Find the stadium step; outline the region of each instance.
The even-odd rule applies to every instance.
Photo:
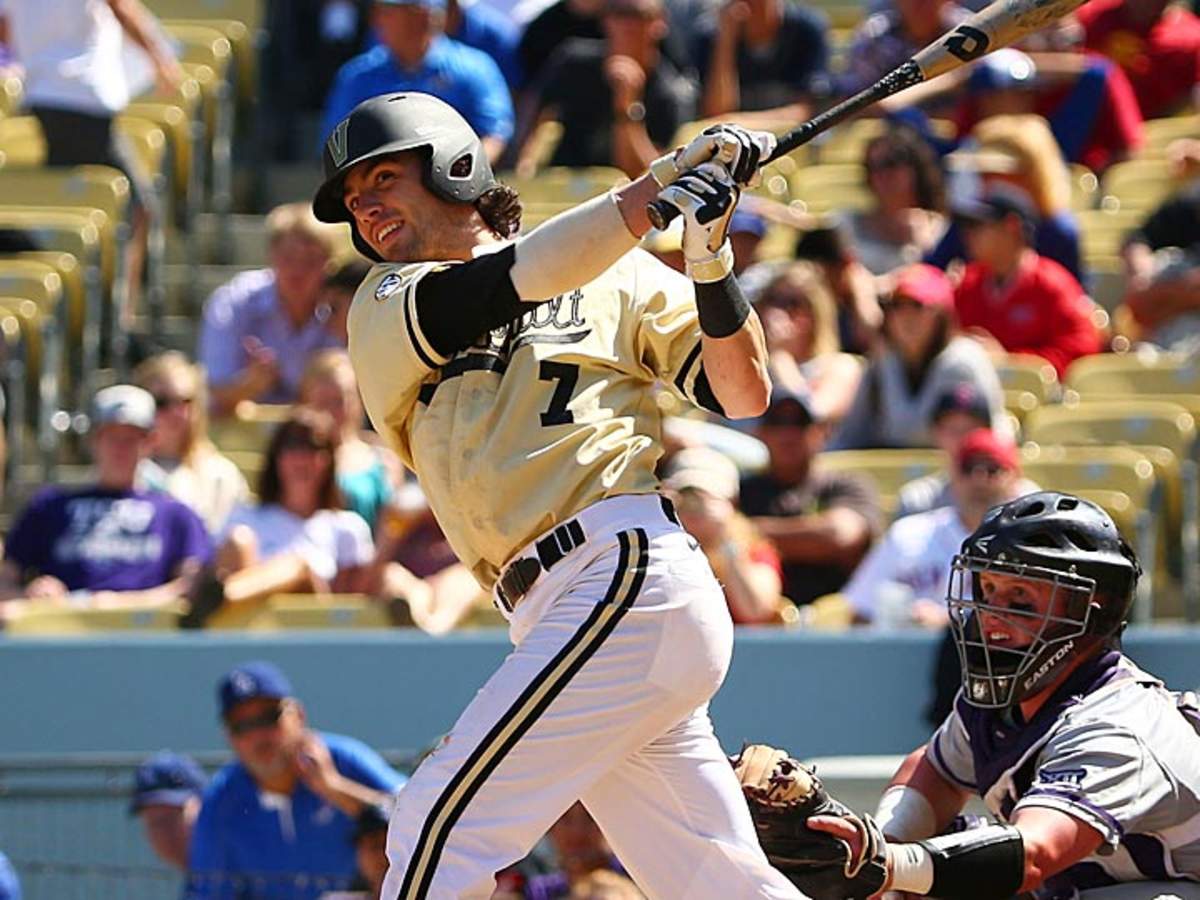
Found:
[[[186,263],[171,263],[164,266],[163,272],[168,314],[199,318],[205,300],[216,289],[240,273],[249,269],[262,267],[264,261],[248,265],[233,265],[203,264],[194,266]]]
[[[218,251],[222,243],[219,217],[211,213],[201,213],[194,218],[191,234],[172,234],[167,243],[167,263],[188,263],[194,257],[196,262],[209,263],[218,261]],[[232,258],[226,262],[246,266],[259,266],[265,264],[267,244],[265,228],[265,216],[252,214],[232,214],[229,219],[229,244]]]

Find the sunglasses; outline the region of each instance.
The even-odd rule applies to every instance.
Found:
[[[869,171],[880,171],[903,167],[909,164],[907,159],[897,156],[887,156],[879,159],[868,161],[866,166]]]
[[[992,460],[979,460],[969,460],[963,463],[960,467],[960,472],[966,476],[972,476],[981,471],[990,477],[995,477],[1006,469]]]
[[[900,297],[885,301],[880,303],[880,307],[884,312],[906,310],[920,310],[925,308],[926,305],[910,298]]]
[[[193,398],[189,397],[158,395],[153,395],[156,410],[161,411],[179,406],[184,406],[189,405],[193,402]]]
[[[227,723],[227,729],[232,736],[242,736],[256,731],[275,727],[281,718],[285,709],[284,705],[279,705],[257,716],[233,721]]]

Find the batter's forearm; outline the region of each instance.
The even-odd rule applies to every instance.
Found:
[[[751,311],[748,317],[734,333],[726,337],[714,337],[702,333],[702,358],[704,370],[712,390],[726,416],[732,419],[754,417],[763,414],[769,402],[771,390],[766,343],[758,316]]]

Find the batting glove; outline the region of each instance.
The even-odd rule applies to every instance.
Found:
[[[732,271],[734,259],[732,250],[726,237],[730,220],[736,207],[740,192],[727,170],[720,164],[708,162],[690,171],[683,173],[658,196],[678,208],[684,219],[682,245],[688,275],[694,281],[706,283],[720,281]]]
[[[754,187],[761,179],[760,164],[770,157],[776,146],[776,137],[769,132],[753,131],[732,124],[718,124],[707,128],[684,147],[657,159],[650,165],[650,172],[660,186],[665,187],[673,183],[684,173],[710,161],[721,164],[736,184],[742,187]]]

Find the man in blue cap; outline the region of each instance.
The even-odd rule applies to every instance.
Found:
[[[368,805],[388,804],[405,779],[389,767],[375,751],[356,739],[309,729],[304,709],[283,672],[269,662],[250,662],[237,666],[222,678],[218,687],[220,714],[237,760],[218,772],[204,794],[202,808],[193,833],[186,899],[243,897],[249,884],[257,900],[303,900],[348,887],[357,872],[353,839],[357,818]]]
[[[514,114],[510,92],[498,65],[485,53],[445,36],[446,0],[374,0],[370,22],[381,43],[349,61],[340,69],[326,102],[322,125],[322,141],[332,133],[336,124],[361,102],[377,95],[399,91],[417,91],[431,94],[452,105],[481,137],[489,160],[495,162],[513,134]]]
[[[186,871],[191,833],[201,805],[201,796],[207,782],[206,774],[190,756],[163,750],[148,758],[136,769],[129,812],[140,819],[147,842],[158,858],[173,868]]]

